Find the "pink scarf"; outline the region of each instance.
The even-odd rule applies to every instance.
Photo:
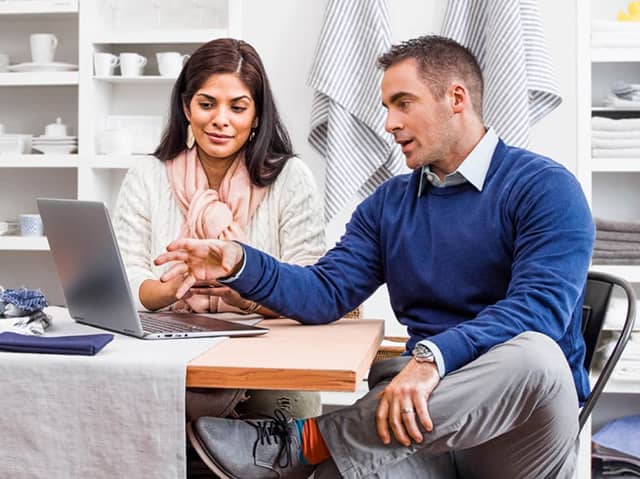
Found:
[[[246,241],[245,230],[255,211],[266,194],[266,189],[252,184],[245,163],[244,154],[240,153],[228,169],[217,191],[209,188],[208,179],[197,154],[197,148],[192,148],[184,151],[174,158],[166,162],[168,178],[175,198],[186,219],[178,238],[211,238]],[[173,310],[189,310],[198,312],[238,311],[238,309],[224,303],[220,298],[206,295],[195,295],[183,301],[175,302]]]

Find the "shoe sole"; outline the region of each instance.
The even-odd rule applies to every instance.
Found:
[[[187,425],[187,437],[200,458],[210,469],[222,479],[241,479],[231,475],[221,467],[209,453],[205,445],[203,444],[198,435],[193,428],[190,421]]]

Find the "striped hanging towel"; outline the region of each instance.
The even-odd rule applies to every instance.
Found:
[[[391,31],[387,0],[330,0],[328,6],[308,83],[315,91],[311,114],[311,129],[308,142],[326,159],[325,204],[325,217],[328,222],[358,191],[364,196],[370,194],[382,182],[402,170],[403,162],[401,150],[394,144],[392,136],[384,131],[386,112],[381,105],[380,88],[382,73],[376,66],[377,58],[391,46]]]
[[[484,101],[483,105],[485,124],[492,126],[503,140],[511,145],[526,148],[530,140],[530,128],[539,120],[558,106],[562,101],[544,36],[542,24],[536,0],[449,0],[443,24],[442,35],[454,39],[471,50],[478,60],[483,72],[485,84]]]

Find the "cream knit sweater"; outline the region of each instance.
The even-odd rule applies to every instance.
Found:
[[[152,260],[165,250],[167,244],[177,238],[185,217],[174,199],[164,163],[154,157],[142,159],[127,172],[118,196],[114,227],[134,298],[139,310],[145,310],[139,298],[139,288],[145,279],[158,279],[169,266],[156,267]],[[324,225],[315,182],[310,170],[299,158],[291,158],[273,184],[268,187],[268,191],[249,224],[246,232],[248,244],[270,254],[284,262],[306,265],[314,263],[325,251]]]

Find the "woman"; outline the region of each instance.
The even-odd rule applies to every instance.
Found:
[[[172,240],[183,237],[235,239],[269,252],[283,261],[309,265],[322,255],[324,248],[324,231],[313,176],[304,163],[294,156],[288,135],[280,120],[262,62],[253,47],[242,41],[231,39],[218,39],[201,46],[187,61],[173,88],[168,125],[153,158],[145,159],[129,170],[123,182],[117,204],[115,228],[131,286],[140,309],[155,310],[166,308],[198,312],[238,311],[273,316],[278,314],[243,298],[229,288],[216,284],[198,285],[181,298],[176,297],[178,281],[163,283],[158,280],[166,268],[154,267],[153,260]],[[284,407],[295,417],[306,417],[319,412],[319,395],[306,393],[255,393],[256,400],[243,404],[246,413],[272,413],[276,407]],[[244,396],[244,391],[197,392],[190,389],[187,393],[187,413],[192,419],[201,415],[223,416],[232,413],[235,405]]]

